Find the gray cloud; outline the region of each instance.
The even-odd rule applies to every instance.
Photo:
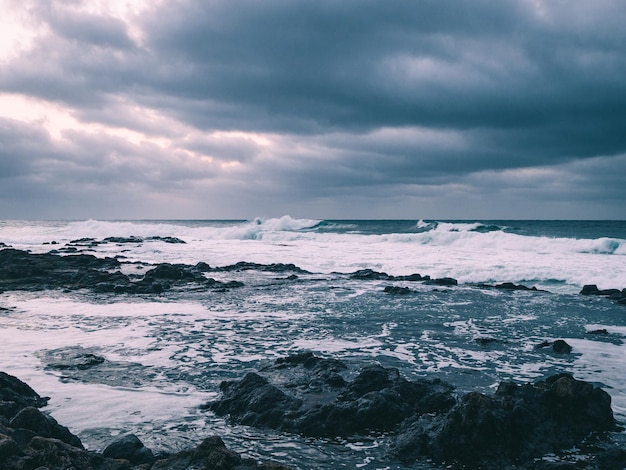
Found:
[[[343,217],[359,212],[402,217],[412,213],[402,200],[442,209],[439,217],[458,217],[453,198],[465,198],[465,215],[507,212],[490,201],[496,193],[502,203],[519,208],[528,200],[545,208],[534,216],[569,217],[580,208],[582,217],[625,218],[626,192],[611,169],[623,165],[626,148],[626,14],[619,0],[571,4],[517,1],[489,2],[481,0],[458,3],[356,0],[311,2],[279,0],[238,2],[185,0],[159,3],[132,20],[141,33],[141,41],[131,38],[130,25],[117,18],[70,10],[53,1],[37,3],[32,12],[47,31],[34,48],[2,68],[0,91],[29,95],[64,105],[78,121],[143,133],[153,139],[167,139],[171,146],[131,143],[112,133],[66,132],[64,142],[55,142],[39,127],[0,128],[0,178],[32,177],[49,189],[56,178],[97,194],[114,185],[118,193],[139,198],[162,191],[177,194],[202,216],[236,217],[309,208]],[[208,211],[190,201],[203,197],[228,199],[229,214]],[[265,146],[241,133],[266,134],[272,143]]]

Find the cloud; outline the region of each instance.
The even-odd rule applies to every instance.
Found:
[[[319,212],[302,216],[407,215],[413,211],[401,201],[432,207],[433,217],[458,216],[453,198],[464,198],[465,215],[509,212],[505,207],[540,203],[550,218],[583,210],[580,217],[625,217],[620,201],[626,196],[607,166],[622,164],[626,148],[626,31],[622,26],[626,18],[621,2],[606,0],[589,4],[511,0],[494,3],[481,0],[459,3],[357,0],[312,2],[279,0],[238,2],[187,0],[146,3],[131,11],[125,2],[11,2],[12,10],[21,10],[32,39],[20,52],[1,64],[0,92],[64,110],[66,118],[18,116],[0,108],[0,115],[9,118],[0,129],[0,178],[14,182],[21,178],[35,182],[27,189],[11,188],[31,202],[39,190],[58,195],[86,191],[93,196],[82,212],[102,212],[110,192],[138,201],[136,211],[177,212],[157,196],[167,193],[193,217],[238,217],[305,209]],[[231,214],[197,201],[219,199]],[[34,209],[24,202],[25,214]]]

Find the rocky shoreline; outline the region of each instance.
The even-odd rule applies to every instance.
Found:
[[[285,470],[292,468],[280,464],[269,462],[260,463],[252,459],[246,458],[226,447],[220,437],[212,436],[205,439],[195,448],[170,455],[156,455],[132,434],[123,436],[115,440],[100,453],[86,450],[78,437],[73,434],[64,426],[40,409],[46,405],[48,398],[39,396],[32,388],[13,376],[0,371],[0,467],[4,470],[72,470],[188,470],[197,469],[234,470],[262,469]]]
[[[342,374],[348,369],[346,364],[335,359],[321,358],[306,352],[280,359],[256,373],[250,372],[241,379],[221,382],[221,398],[207,404],[206,408],[239,424],[272,429],[314,437],[347,437],[372,433],[383,433],[387,442],[389,458],[406,463],[428,460],[446,468],[573,468],[563,461],[557,465],[540,459],[547,454],[557,454],[573,447],[585,450],[584,465],[575,468],[624,468],[626,464],[626,449],[611,442],[610,433],[622,430],[613,417],[610,396],[602,389],[564,373],[554,375],[542,381],[520,385],[502,381],[494,395],[471,392],[459,396],[451,385],[438,379],[407,380],[395,369],[373,364],[362,368],[352,380],[346,380]]]
[[[127,294],[160,294],[172,289],[206,289],[221,291],[245,286],[240,280],[222,281],[209,277],[206,273],[223,273],[248,271],[252,270],[287,275],[276,280],[289,281],[300,280],[298,275],[313,274],[292,264],[275,263],[271,264],[261,264],[243,261],[229,266],[213,267],[202,261],[194,265],[163,263],[149,265],[125,262],[121,256],[100,258],[90,254],[76,252],[76,246],[95,246],[105,243],[141,243],[144,239],[132,238],[109,238],[100,242],[93,239],[76,240],[62,250],[53,250],[47,253],[36,254],[12,248],[0,243],[0,292],[13,290],[36,291],[51,289],[79,290],[86,289],[96,293]],[[395,276],[369,269],[363,269],[347,274],[335,274],[362,281],[416,282],[438,287],[451,287],[459,285],[457,280],[449,277],[437,278],[416,273],[408,275]],[[608,297],[619,304],[626,305],[626,289],[600,289],[595,285],[584,285],[580,295]],[[509,282],[492,285],[482,283],[469,285],[481,289],[492,289],[512,291],[546,292],[536,288]],[[393,295],[406,295],[415,292],[407,286],[389,285],[384,287],[384,292]],[[121,271],[123,265],[137,265],[138,269],[147,269],[144,273],[125,274]],[[181,240],[151,237],[170,243],[185,243]]]
[[[395,369],[373,364],[364,367],[351,379],[348,365],[336,359],[317,357],[308,351],[279,359],[256,372],[249,372],[239,380],[224,381],[220,386],[221,396],[203,407],[208,412],[227,417],[234,423],[318,438],[356,437],[376,433],[384,439],[389,460],[409,465],[417,461],[447,468],[519,469],[524,468],[555,469],[585,468],[590,469],[621,469],[626,467],[626,448],[612,439],[613,433],[624,431],[614,419],[610,396],[602,389],[565,373],[557,374],[535,383],[519,384],[503,381],[492,396],[476,392],[458,394],[451,385],[438,379],[407,380]],[[275,462],[257,462],[226,448],[220,436],[207,437],[195,448],[170,455],[153,453],[133,434],[118,437],[100,453],[86,450],[77,436],[40,409],[49,401],[16,377],[0,372],[0,466],[3,470],[68,469],[102,470],[285,469],[292,468]],[[574,448],[579,450],[576,466],[565,460],[543,460],[544,455],[560,456]]]

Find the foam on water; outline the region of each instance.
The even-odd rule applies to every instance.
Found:
[[[245,221],[162,221],[113,222],[107,221],[47,222],[0,222],[0,241],[12,247],[44,252],[56,247],[45,243],[55,241],[60,245],[81,238],[103,239],[107,237],[177,237],[187,244],[168,244],[157,239],[124,244],[124,255],[129,261],[195,263],[202,261],[221,266],[235,263],[242,260],[266,264],[277,262],[292,263],[316,273],[349,272],[364,268],[377,269],[397,276],[417,272],[435,277],[453,277],[464,283],[507,282],[534,284],[541,288],[563,292],[577,292],[584,284],[596,284],[602,288],[626,287],[626,240],[606,237],[586,238],[525,235],[509,232],[507,227],[481,223],[417,222],[412,230],[384,224],[333,223],[310,219],[296,219],[286,216],[280,218]],[[88,248],[89,252],[101,256],[114,256],[120,254],[120,246],[110,243]]]
[[[251,455],[282,456],[282,461],[306,467],[332,468],[340,458],[343,466],[371,469],[383,467],[375,437],[360,444],[308,440],[232,426],[197,407],[216,396],[221,380],[239,378],[274,359],[304,349],[345,360],[355,367],[374,361],[397,368],[407,377],[439,377],[454,384],[461,393],[471,390],[491,392],[501,380],[530,381],[564,370],[607,387],[618,419],[626,421],[626,382],[624,378],[626,325],[624,307],[606,298],[578,296],[581,285],[595,283],[601,288],[626,287],[625,240],[611,237],[582,238],[513,233],[506,223],[408,222],[325,222],[287,217],[246,221],[30,222],[0,222],[0,243],[43,253],[78,238],[137,237],[144,239],[127,243],[108,243],[80,249],[98,256],[124,256],[126,261],[187,263],[206,262],[215,267],[246,261],[261,263],[292,263],[315,274],[301,274],[293,283],[278,279],[276,273],[246,272],[210,273],[224,280],[242,280],[244,287],[224,292],[208,290],[173,291],[149,298],[81,292],[0,293],[0,369],[17,376],[51,399],[48,411],[78,434],[90,448],[102,448],[116,433],[133,432],[156,449],[188,447],[211,431],[223,434],[227,443],[243,446]],[[365,267],[395,275],[418,273],[458,279],[463,285],[451,289],[411,282],[357,280],[337,273],[350,273]],[[81,351],[104,357],[106,369],[81,372],[45,368],[62,354]],[[463,283],[496,283],[508,281],[543,287],[551,293],[506,291],[480,288]],[[571,355],[559,355],[537,345],[563,338],[574,347]],[[394,296],[383,293],[385,285],[409,286],[410,295]],[[148,237],[177,237],[187,243],[173,244]],[[605,335],[590,335],[593,330],[607,330]]]

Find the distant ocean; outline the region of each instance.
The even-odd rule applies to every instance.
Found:
[[[175,290],[152,296],[53,291],[35,292],[8,291],[0,294],[0,369],[26,381],[42,395],[51,396],[49,411],[93,449],[101,449],[116,433],[133,432],[155,450],[185,449],[209,434],[221,434],[229,447],[257,458],[271,458],[302,468],[406,468],[385,459],[382,441],[375,435],[352,441],[310,439],[233,425],[197,407],[218,395],[221,380],[236,378],[290,352],[305,350],[363,365],[374,361],[398,368],[407,377],[439,377],[455,385],[459,391],[476,390],[491,393],[500,380],[530,381],[560,370],[602,386],[611,394],[617,419],[626,422],[626,307],[603,297],[578,295],[584,284],[595,284],[601,289],[626,288],[626,221],[589,221],[312,220],[287,217],[241,221],[0,221],[0,243],[37,254],[54,250],[61,255],[75,252],[120,258],[127,273],[162,262],[226,266],[245,261],[263,264],[291,263],[309,272],[290,279],[262,271],[210,273],[219,280],[240,280],[245,287],[222,291]],[[72,376],[45,366],[68,350],[88,351],[106,358],[110,365],[106,373]],[[454,277],[459,285],[446,287],[406,281],[356,279],[349,274],[364,269],[399,276],[417,273],[435,278]],[[574,348],[572,354],[558,356],[535,347],[538,343],[562,338]],[[536,288],[540,291],[512,291],[485,287],[506,282]],[[411,295],[395,296],[383,292],[388,284],[411,288]],[[479,338],[498,339],[489,348]],[[595,330],[607,330],[605,335],[589,335]],[[74,243],[82,239],[99,243]],[[425,463],[409,468],[429,468]]]

